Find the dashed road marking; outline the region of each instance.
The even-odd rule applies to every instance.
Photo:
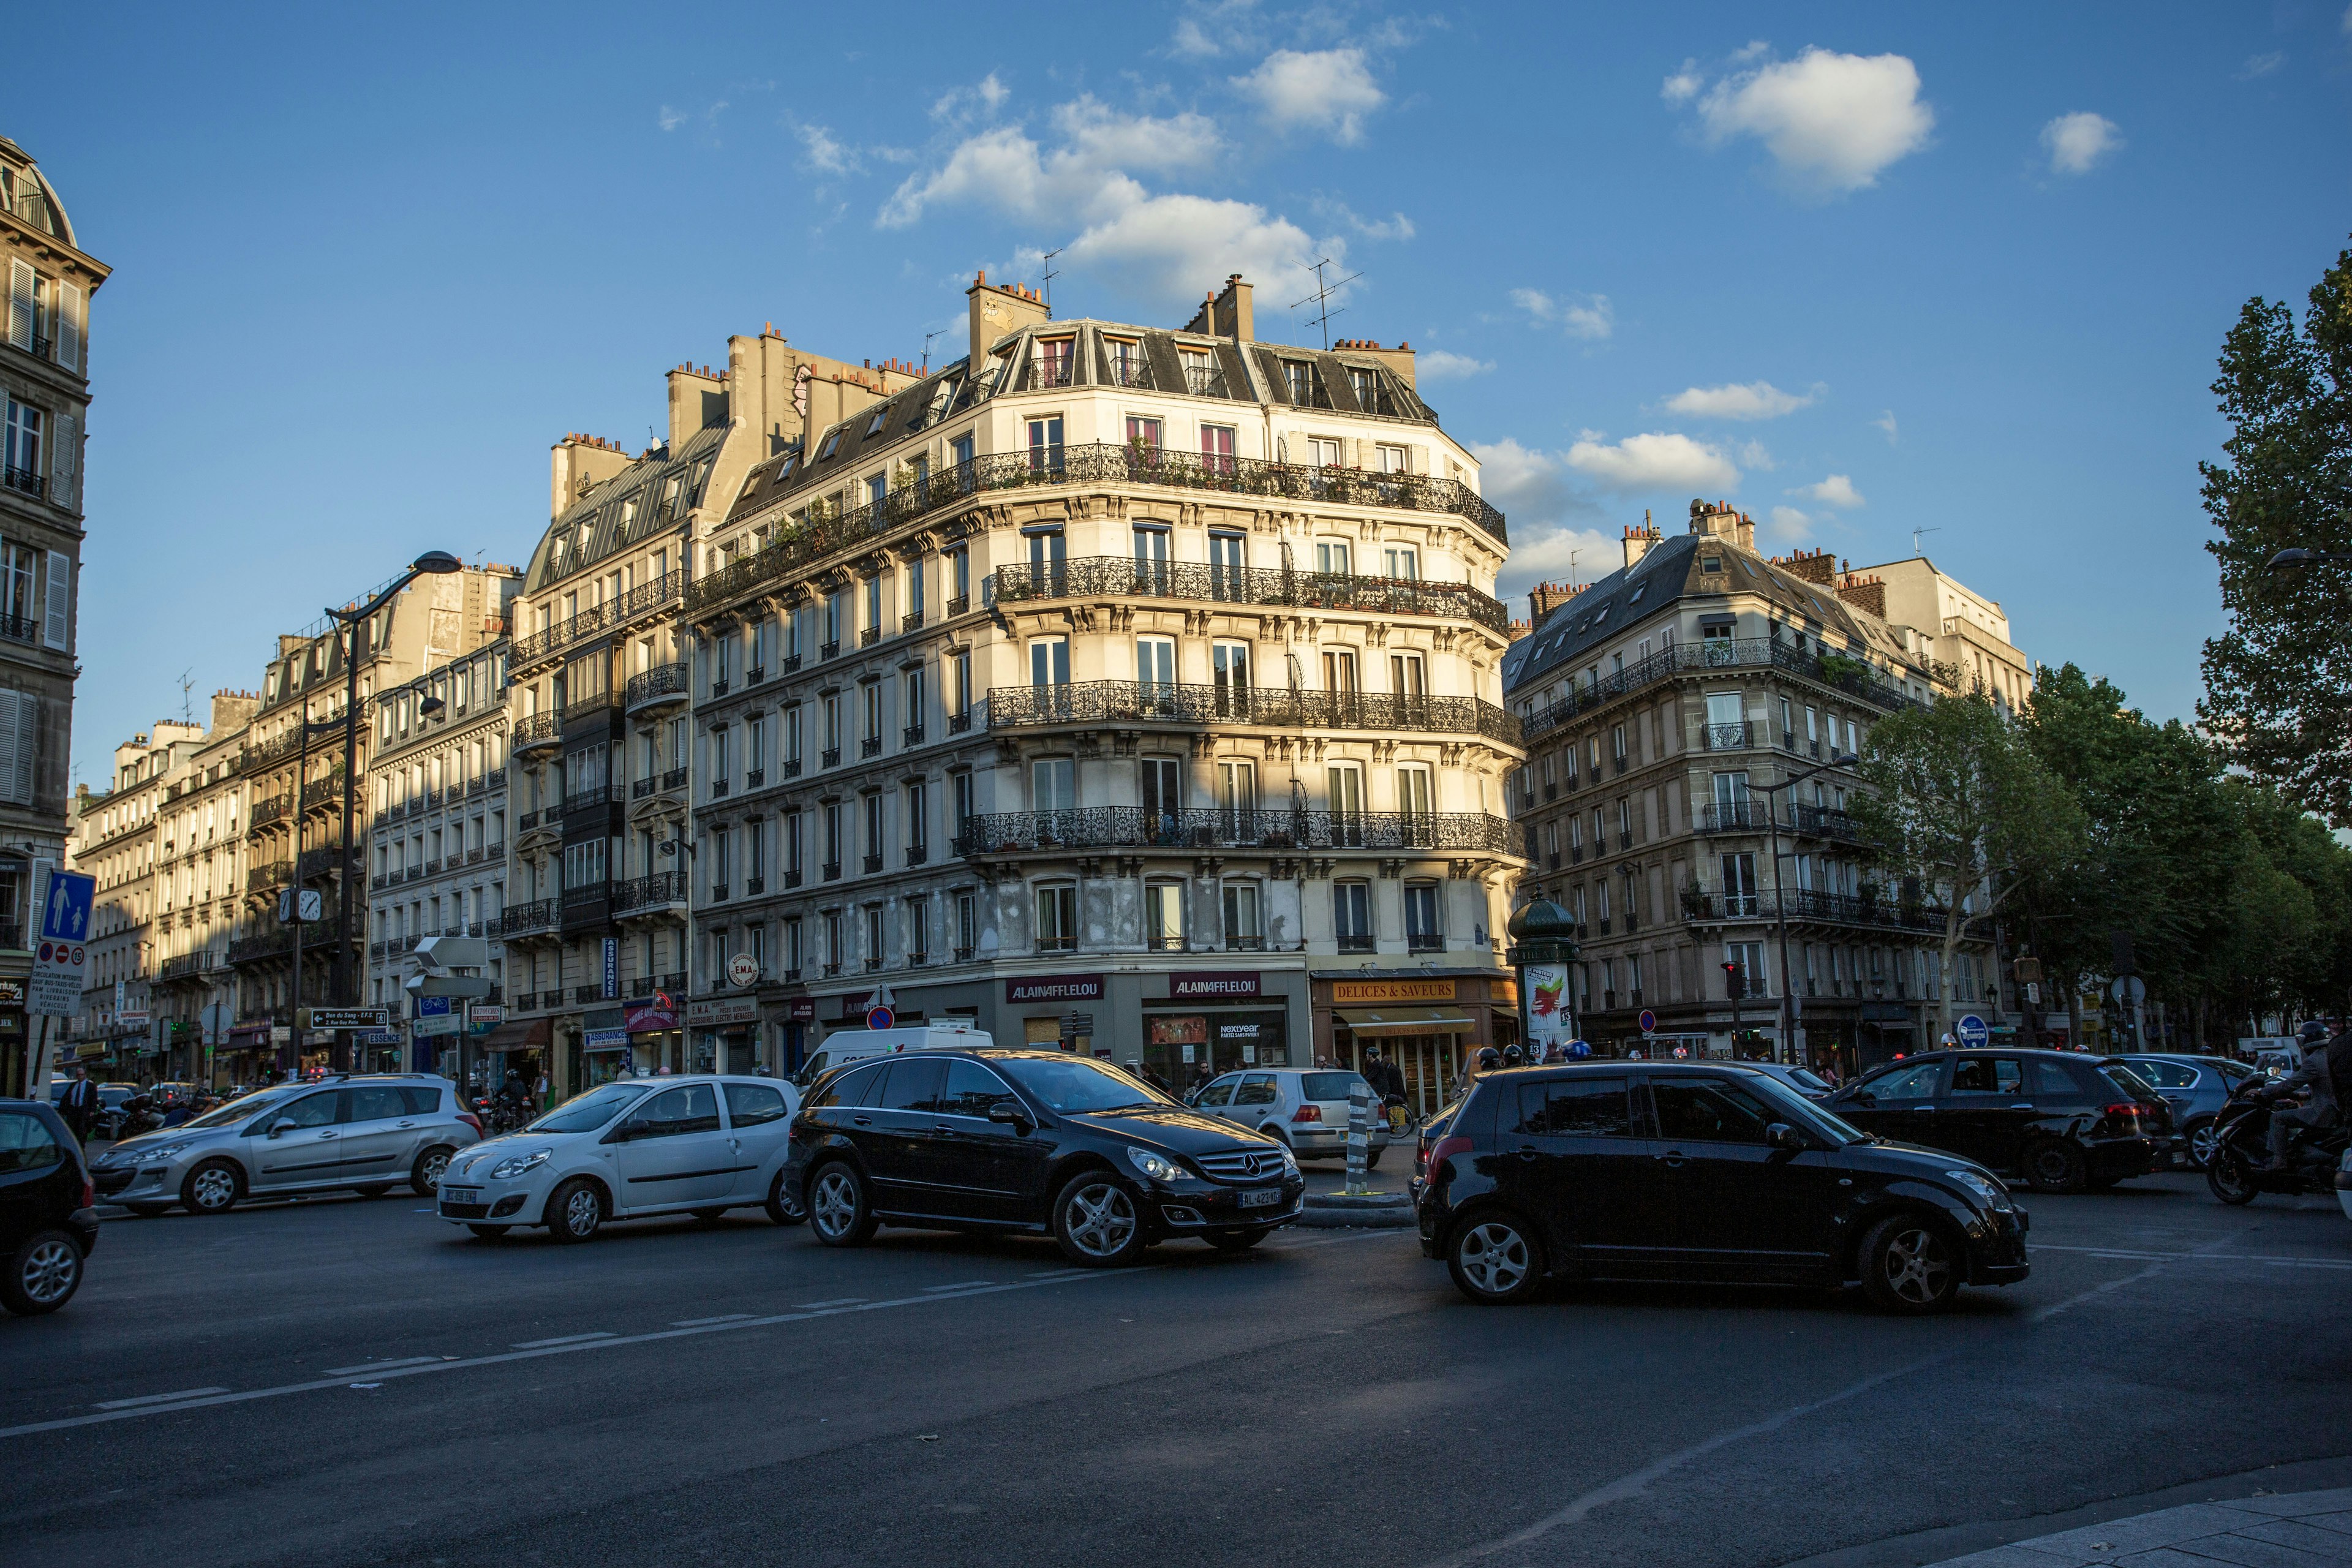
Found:
[[[353,1376],[363,1373],[373,1373],[395,1367],[423,1364],[438,1362],[441,1357],[426,1355],[374,1362],[326,1370],[321,1375],[331,1377]]]
[[[145,1406],[160,1405],[165,1403],[226,1394],[230,1391],[224,1387],[212,1386],[182,1391],[144,1395],[112,1401],[97,1403],[93,1407],[99,1410],[135,1412]]]
[[[593,1331],[515,1343],[511,1348],[520,1351],[538,1350],[575,1344],[619,1337],[610,1331]]]
[[[750,1318],[753,1314],[746,1313],[730,1313],[673,1321],[670,1326],[679,1328],[697,1328],[740,1321]]]

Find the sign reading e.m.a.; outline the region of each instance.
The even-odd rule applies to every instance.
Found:
[[[1006,980],[1006,1000],[1010,1003],[1024,1003],[1101,1000],[1103,996],[1102,976],[1065,974],[1024,977]]]

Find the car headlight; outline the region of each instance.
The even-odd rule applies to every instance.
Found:
[[[488,1174],[493,1179],[509,1179],[521,1175],[543,1163],[551,1157],[551,1150],[540,1149],[503,1159],[490,1169]]]
[[[155,1147],[145,1147],[110,1152],[107,1163],[110,1165],[137,1165],[144,1163],[167,1161],[185,1151],[190,1145],[188,1142],[184,1141]]]
[[[1999,1184],[1977,1173],[1959,1170],[1948,1170],[1945,1174],[1978,1195],[1989,1207],[1998,1210],[2009,1210],[2011,1206],[2008,1191]]]
[[[1157,1152],[1139,1147],[1129,1147],[1127,1152],[1131,1163],[1148,1178],[1161,1182],[1171,1182],[1181,1179],[1185,1173],[1175,1162]]]
[[[1287,1144],[1279,1145],[1279,1152],[1286,1176],[1299,1174],[1300,1168],[1293,1152]]]

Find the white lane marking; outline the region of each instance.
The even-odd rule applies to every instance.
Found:
[[[2031,1320],[2038,1323],[2064,1312],[2078,1305],[2147,1279],[2174,1262],[2184,1260],[2201,1260],[2212,1254],[2212,1249],[2226,1245],[2234,1238],[2225,1237],[2189,1252],[2158,1255],[2143,1268],[2130,1274],[2092,1288],[2066,1300],[2037,1310]]]
[[[438,1361],[440,1357],[428,1355],[375,1362],[326,1370],[321,1375],[329,1377],[352,1376],[380,1372],[394,1367],[421,1364]]]
[[[794,1304],[797,1310],[820,1311],[860,1305],[867,1301],[866,1298],[844,1298],[814,1302]]]
[[[982,1279],[938,1285],[923,1288],[928,1293],[941,1293],[962,1290],[992,1285],[993,1281]]]
[[[102,1411],[136,1411],[141,1407],[160,1405],[163,1403],[226,1394],[229,1392],[226,1387],[213,1386],[175,1392],[152,1394],[95,1404],[94,1408]]]
[[[593,1331],[515,1343],[511,1348],[520,1351],[529,1351],[570,1345],[618,1337],[609,1330]]]
[[[674,1321],[670,1326],[683,1328],[699,1327],[740,1321],[751,1317],[751,1313],[730,1313]]]
[[[2273,1255],[2248,1255],[2174,1251],[2168,1252],[2035,1244],[2029,1250],[2070,1253],[2118,1260],[2165,1260],[2239,1261],[2284,1267],[2352,1269],[2352,1260]]]
[[[810,1308],[704,1326],[666,1329],[631,1335],[597,1336],[468,1358],[452,1358],[417,1366],[386,1369],[385,1381],[530,1360],[819,1320],[853,1313],[933,1304],[942,1300],[1033,1289],[1047,1284],[1143,1278],[1155,1271],[1154,1266],[1114,1271],[1089,1270],[1049,1280],[992,1286],[957,1297],[919,1295],[876,1301],[852,1300],[824,1309]],[[0,1439],[186,1410],[236,1404],[346,1386],[341,1378],[327,1378],[238,1392],[207,1392],[205,1396],[161,1396],[173,1401],[0,1428]]]

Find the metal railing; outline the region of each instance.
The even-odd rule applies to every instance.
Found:
[[[684,588],[684,573],[673,572],[630,590],[616,598],[551,625],[547,629],[515,640],[510,656],[510,666],[527,666],[564,648],[675,602]]]
[[[507,907],[497,919],[497,932],[502,938],[552,931],[558,925],[561,916],[561,901],[554,899],[544,899]]]
[[[560,743],[558,715],[551,710],[522,717],[515,722],[510,742],[512,748],[519,750],[536,745]]]
[[[685,904],[688,899],[687,875],[683,870],[652,874],[614,885],[613,901],[614,912],[617,915],[675,904]]]
[[[1104,680],[1051,686],[998,687],[985,700],[991,729],[1121,721],[1237,724],[1296,729],[1378,730],[1480,735],[1506,745],[1520,744],[1520,721],[1506,710],[1478,699],[1224,686],[1212,684]]]
[[[625,686],[624,707],[632,710],[662,698],[689,695],[688,666],[680,662],[653,668],[630,677]]]
[[[1772,826],[1772,815],[1765,799],[1752,798],[1725,803],[1708,802],[1696,806],[1693,815],[1693,830],[1702,834],[1745,831],[1763,831]]]
[[[1838,689],[1887,710],[1922,704],[1862,660],[1831,656],[1834,662],[1778,638],[1708,638],[1697,643],[1680,643],[1588,685],[1527,718],[1527,733],[1531,740],[1633,692],[1683,673],[1737,668],[1777,668]]]
[[[43,633],[42,624],[33,617],[12,616],[0,616],[0,637],[29,645],[39,643]]]
[[[1685,921],[1771,921],[1785,917],[1788,921],[1910,931],[1941,931],[1946,913],[1940,907],[1892,901],[1874,895],[1846,895],[1794,888],[1776,893],[1736,894],[1685,889],[1681,897]]]
[[[5,484],[5,488],[37,497],[46,495],[47,479],[37,471],[12,467],[0,467],[0,484]]]
[[[1193,808],[1160,813],[1138,806],[1102,806],[980,815],[968,818],[951,842],[952,853],[962,856],[1060,848],[1133,847],[1196,848],[1475,850],[1507,853],[1509,823],[1505,818],[1480,813],[1333,812],[1321,810]]]
[[[1119,556],[1085,557],[1053,565],[1008,565],[996,569],[986,580],[998,604],[1102,596],[1159,598],[1303,608],[1355,610],[1383,616],[1415,616],[1466,619],[1500,633],[1508,633],[1509,613],[1500,602],[1467,584],[1342,574],[1232,566],[1210,563],[1139,561]]]

